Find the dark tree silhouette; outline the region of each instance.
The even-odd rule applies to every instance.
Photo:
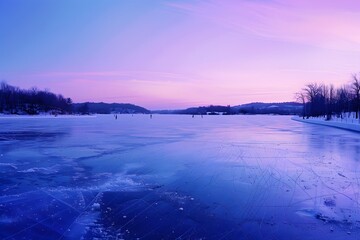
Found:
[[[78,112],[83,115],[88,114],[89,114],[89,105],[87,102],[82,104],[78,107],[77,112]]]
[[[336,114],[342,118],[343,118],[343,114],[346,112],[350,112],[351,110],[351,97],[350,90],[345,86],[342,87],[336,90],[335,103],[335,110]]]
[[[356,119],[360,118],[359,117],[360,99],[360,80],[358,75],[354,73],[351,85],[355,99],[354,100],[355,109],[356,113]]]
[[[297,93],[296,94],[296,101],[300,102],[301,104],[302,102],[303,108],[302,113],[303,119],[305,118],[306,114],[306,96],[304,92],[299,92]]]
[[[38,114],[41,112],[50,112],[56,114],[63,114],[72,112],[72,100],[69,98],[65,98],[61,95],[57,95],[48,91],[49,90],[41,91],[34,87],[29,90],[24,90],[10,85],[5,82],[0,82],[0,112],[4,113],[17,114]]]
[[[335,114],[338,117],[343,118],[345,113],[351,114],[351,112],[356,112],[356,118],[360,120],[360,76],[356,74],[353,74],[351,84],[343,86],[337,89],[332,85],[328,85],[313,83],[308,84],[303,88],[301,92],[296,93],[295,96],[297,101],[303,103],[303,117],[316,117],[323,116],[326,120],[330,120]]]

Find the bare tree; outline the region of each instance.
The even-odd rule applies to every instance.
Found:
[[[29,90],[23,90],[17,87],[11,86],[4,82],[0,82],[0,112],[13,113],[11,114],[18,113],[37,114],[40,112],[46,112],[54,110],[58,112],[65,113],[70,113],[72,110],[72,102],[70,98],[66,99],[61,95],[57,95],[46,90],[45,91],[41,91],[34,87]]]
[[[356,119],[360,118],[359,117],[360,103],[360,79],[358,75],[357,74],[353,74],[353,78],[351,84],[351,85],[355,99],[354,98],[355,103]]]
[[[329,120],[336,114],[337,117],[343,118],[343,114],[347,112],[350,118],[351,113],[354,112],[356,113],[356,118],[360,120],[360,73],[352,75],[352,80],[349,85],[345,85],[340,88],[336,89],[332,84],[328,85],[313,83],[308,84],[303,88],[301,92],[296,93],[295,97],[298,102],[302,102],[303,106],[303,116],[311,116],[315,117],[322,116],[326,117],[326,120]]]
[[[326,102],[327,108],[327,115],[326,119],[328,120],[331,120],[333,114],[334,108],[334,102],[335,90],[333,85],[332,84],[330,86],[326,88],[327,94],[327,104]]]
[[[309,104],[309,109],[308,109],[310,117],[311,116],[316,116],[325,115],[325,103],[324,88],[323,84],[319,85],[316,83],[310,83],[312,84],[307,84],[303,90]]]
[[[351,110],[350,104],[351,102],[351,90],[349,90],[349,86],[344,86],[336,90],[336,101],[335,99],[336,105],[336,111],[338,115],[342,118],[343,118],[343,113],[352,111]]]
[[[302,115],[303,119],[304,119],[307,112],[306,109],[306,96],[304,92],[299,92],[295,94],[295,97],[297,102],[301,102],[303,105]]]

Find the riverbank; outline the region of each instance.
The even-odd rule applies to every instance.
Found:
[[[314,124],[321,125],[338,128],[353,131],[360,132],[360,124],[358,120],[356,119],[351,119],[347,118],[347,119],[334,118],[331,120],[327,121],[323,118],[314,118],[304,119],[301,117],[296,116],[291,118],[292,120],[301,122]]]

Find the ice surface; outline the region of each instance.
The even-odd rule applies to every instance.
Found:
[[[89,118],[0,118],[0,239],[7,239],[229,239],[360,239],[359,184],[360,134],[329,127],[294,122],[289,117],[273,116],[209,116],[199,117],[168,115],[154,115],[151,120],[148,115],[119,115],[117,121],[111,116],[100,116]]]

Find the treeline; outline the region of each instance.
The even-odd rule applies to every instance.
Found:
[[[234,113],[229,105],[227,106],[213,105],[209,105],[211,106],[194,107],[183,110],[178,110],[178,114],[183,114],[202,115],[207,115],[205,114],[211,115],[215,115],[220,114],[227,115],[234,114]]]
[[[257,102],[253,103],[245,104],[233,107],[233,109],[234,109],[240,113],[238,114],[266,114],[285,115],[297,115],[301,113],[302,109],[302,104],[301,104],[297,102],[293,102],[271,103],[266,103]]]
[[[42,112],[50,112],[54,114],[67,114],[72,112],[72,101],[70,98],[66,98],[61,95],[57,95],[51,92],[39,90],[35,87],[28,90],[21,89],[10,85],[5,82],[0,82],[0,113],[19,114],[28,114],[33,115],[38,114]]]
[[[270,103],[269,103],[254,102],[256,103],[251,103],[234,106],[228,106],[214,105],[197,107],[193,107],[181,110],[164,110],[152,111],[153,113],[164,114],[180,114],[203,115],[225,115],[248,114],[264,114],[287,115],[297,115],[301,113],[302,109],[302,104],[295,102]]]
[[[297,93],[296,96],[297,100],[303,104],[302,117],[318,117],[322,116],[329,120],[334,116],[338,117],[343,118],[346,113],[350,114],[351,112],[355,112],[356,119],[360,118],[359,117],[360,103],[360,75],[354,74],[350,83],[339,88],[335,88],[332,84],[328,85],[314,83],[308,84],[303,88],[301,92]]]
[[[191,108],[176,110],[164,110],[152,111],[153,113],[164,114],[180,114],[199,115],[229,115],[236,114],[236,113],[229,105],[227,106],[215,105],[211,105],[209,106],[191,107]]]
[[[148,114],[151,112],[145,108],[133,104],[125,103],[105,103],[101,102],[97,103],[91,102],[86,102],[84,103],[74,103],[73,106],[73,111],[80,114],[109,114],[113,113],[122,114],[138,114],[136,113]]]

